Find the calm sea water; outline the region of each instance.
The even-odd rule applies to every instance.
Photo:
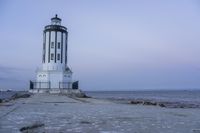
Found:
[[[181,102],[191,102],[200,103],[200,90],[182,91],[184,90],[165,90],[163,91],[87,91],[86,94],[93,97],[98,98],[109,98],[122,99],[120,98],[127,99],[148,99],[152,100],[167,101],[171,101],[176,102],[174,101]]]

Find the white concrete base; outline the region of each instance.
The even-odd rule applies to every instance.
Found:
[[[79,94],[77,95],[82,94],[84,93],[79,89],[29,89],[29,92],[32,93],[36,94],[37,93],[43,93],[58,94],[70,94],[68,95],[72,94],[73,95],[74,94],[76,94],[74,95]]]
[[[38,69],[36,72],[36,80],[34,86],[34,88],[40,88],[38,89],[49,88],[72,88],[72,72],[69,68],[65,70],[46,70]],[[63,83],[65,84],[62,84]]]

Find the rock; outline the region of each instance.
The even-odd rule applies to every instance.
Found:
[[[79,123],[84,124],[91,124],[91,122],[87,121],[82,121]]]
[[[180,108],[185,108],[185,106],[184,105],[180,105],[179,109]]]
[[[161,103],[156,104],[161,107],[166,107],[165,104]]]
[[[128,104],[126,103],[131,104],[138,104],[147,105],[156,106],[168,108],[200,108],[200,104],[198,103],[193,102],[195,103],[180,102],[172,101],[173,102],[169,101],[171,102],[167,101],[162,101],[147,99],[129,99],[124,103]],[[124,101],[122,100],[120,99],[120,101]]]
[[[3,101],[3,99],[0,99],[0,103],[4,102]]]
[[[157,103],[152,101],[138,100],[132,100],[131,99],[130,104],[136,104],[149,105],[153,105],[153,106],[157,105]]]
[[[85,93],[80,90],[79,91],[78,90],[76,94],[75,92],[76,97],[81,98],[91,98],[85,94]]]
[[[35,123],[32,125],[23,127],[19,130],[23,133],[36,133],[40,131],[39,127],[40,128],[45,126],[44,125],[43,123]]]
[[[78,98],[92,98],[83,93],[77,93],[72,95],[70,95]]]
[[[27,93],[17,93],[15,94],[10,98],[14,100],[20,98],[27,98],[31,96],[31,94]]]
[[[82,92],[81,94],[76,97],[83,98],[91,98],[91,97],[86,95],[86,94]]]
[[[61,95],[65,95],[71,97],[84,98],[92,98],[88,96],[83,92],[79,89],[76,90],[68,90],[67,92],[61,93]]]
[[[156,104],[158,103],[149,101],[145,101],[144,100],[143,105],[154,105],[152,106],[158,105]]]
[[[13,90],[9,89],[5,92],[13,92],[11,91]]]
[[[129,104],[142,104],[144,102],[142,101],[133,100],[129,102],[131,103]]]

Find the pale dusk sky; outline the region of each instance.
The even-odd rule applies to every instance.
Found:
[[[86,90],[132,90],[155,89],[193,89],[200,88],[200,1],[196,0],[107,0],[0,0],[0,47],[0,89],[10,89],[23,90],[29,88],[29,80],[35,80],[35,72],[36,68],[41,66],[42,60],[42,35],[44,26],[50,24],[50,20],[56,13],[62,20],[62,25],[67,27],[69,33],[68,50],[68,65],[73,70],[73,80],[79,80],[81,89]]]

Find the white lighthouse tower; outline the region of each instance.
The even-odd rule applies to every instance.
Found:
[[[43,41],[42,68],[36,70],[36,81],[34,82],[31,81],[30,88],[31,92],[44,93],[42,92],[58,93],[67,89],[72,89],[72,72],[68,66],[67,63],[67,48],[68,44],[67,43],[68,35],[67,28],[61,25],[61,21],[62,21],[56,14],[55,17],[51,18],[51,24],[46,26],[45,27],[43,33]],[[75,88],[77,89],[78,85],[79,84],[77,84]]]

